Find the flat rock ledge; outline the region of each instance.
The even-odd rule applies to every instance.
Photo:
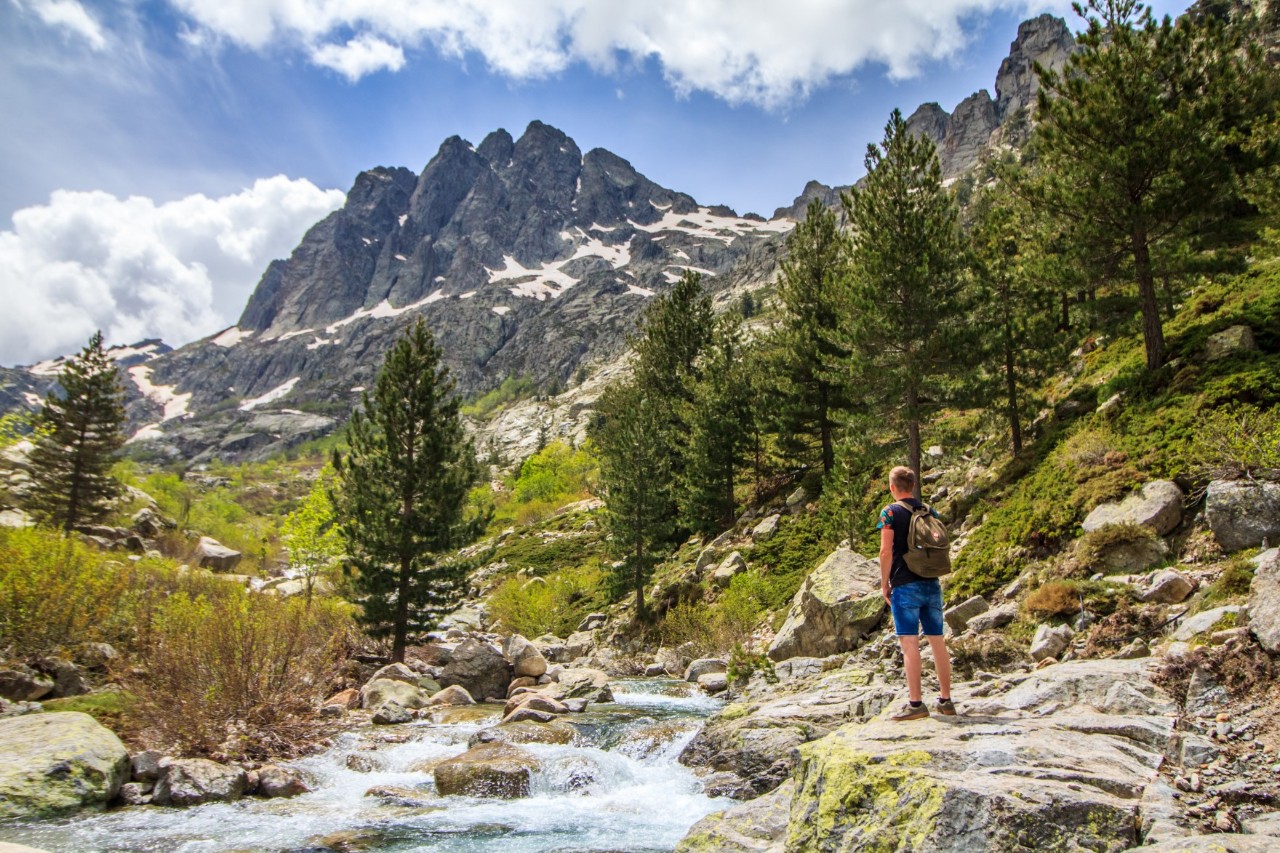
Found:
[[[956,691],[962,715],[899,723],[888,720],[888,709],[869,721],[844,724],[823,738],[797,746],[799,761],[791,780],[769,794],[698,821],[676,849],[682,851],[930,850],[951,853],[974,851],[1089,850],[1119,853],[1137,845],[1143,799],[1174,739],[1176,704],[1148,679],[1148,661],[1105,660],[1055,665],[1009,681],[1001,695],[965,700],[964,689]]]

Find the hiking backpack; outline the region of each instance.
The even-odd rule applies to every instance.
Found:
[[[929,506],[912,507],[903,500],[897,503],[910,512],[907,537],[907,548],[904,558],[908,569],[917,575],[927,578],[939,578],[951,572],[950,546],[950,536],[944,523],[933,514]]]

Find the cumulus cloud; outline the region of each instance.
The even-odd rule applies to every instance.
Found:
[[[47,205],[26,208],[14,213],[12,230],[0,231],[0,364],[28,363],[78,350],[97,328],[113,345],[157,336],[176,346],[231,324],[269,260],[287,255],[309,227],[345,200],[341,190],[322,191],[309,181],[278,176],[259,180],[243,192],[218,198],[196,195],[161,204],[142,197],[119,198],[104,192],[55,191]]]
[[[368,74],[381,70],[399,71],[405,63],[405,56],[402,48],[365,33],[350,40],[344,45],[326,44],[312,49],[311,60],[318,65],[337,71],[353,83]]]
[[[77,0],[15,0],[19,8],[28,10],[36,15],[44,24],[84,40],[95,52],[106,49],[107,41],[101,26],[95,18],[89,14]]]
[[[731,103],[753,103],[774,109],[808,95],[815,87],[869,63],[883,64],[892,79],[911,77],[923,62],[950,57],[965,45],[964,20],[999,8],[1025,10],[1034,5],[1025,0],[795,0],[785,3],[767,0],[609,0],[343,0],[169,0],[199,28],[254,50],[281,42],[300,46],[314,63],[334,69],[353,80],[373,71],[401,67],[405,51],[429,43],[446,56],[480,55],[493,71],[518,79],[546,77],[580,61],[606,72],[625,62],[659,61],[669,83],[679,92],[707,91]]]

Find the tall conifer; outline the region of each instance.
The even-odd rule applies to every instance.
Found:
[[[58,376],[57,387],[49,393],[37,419],[36,440],[30,459],[33,488],[28,507],[39,520],[69,532],[77,526],[101,519],[122,488],[109,471],[124,440],[121,427],[124,420],[123,395],[117,364],[105,351],[100,330],[79,354],[69,360]]]
[[[481,477],[473,446],[461,426],[453,382],[429,331],[420,320],[398,340],[386,357],[372,393],[364,392],[362,408],[354,413],[345,433],[350,451],[333,455],[339,483],[331,495],[357,589],[362,596],[362,619],[373,633],[392,636],[392,660],[403,662],[408,630],[433,628],[439,617],[455,606],[461,594],[462,568],[442,562],[442,557],[476,534],[481,520],[466,516],[465,503],[469,490]]]
[[[835,463],[834,435],[843,414],[850,406],[848,367],[850,349],[845,330],[848,306],[842,244],[834,211],[815,199],[810,204],[805,218],[787,238],[788,253],[777,285],[783,315],[776,339],[779,344],[775,378],[778,384],[776,426],[784,451],[803,459],[815,447],[824,474],[831,471]]]
[[[843,197],[851,225],[850,274],[852,307],[849,330],[856,347],[860,392],[889,423],[899,424],[907,434],[909,466],[920,476],[920,423],[949,400],[953,384],[973,357],[971,334],[966,332],[961,273],[965,260],[955,204],[942,185],[940,165],[932,141],[910,134],[899,111],[893,110],[880,146],[869,145],[865,161],[868,173],[862,185]]]
[[[1068,220],[1105,266],[1125,260],[1137,285],[1147,368],[1154,370],[1164,363],[1166,352],[1153,256],[1187,227],[1204,228],[1207,221],[1223,215],[1238,188],[1237,172],[1248,163],[1237,156],[1241,135],[1262,107],[1260,51],[1242,46],[1239,31],[1211,15],[1185,15],[1176,24],[1167,17],[1158,22],[1138,0],[1092,0],[1074,7],[1088,25],[1077,41],[1079,47],[1060,74],[1040,67],[1038,151],[1044,170],[1042,203]]]

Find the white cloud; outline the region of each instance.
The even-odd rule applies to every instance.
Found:
[[[923,61],[951,57],[967,43],[963,23],[971,16],[999,9],[1026,11],[1037,6],[1026,0],[792,0],[787,3],[765,0],[499,0],[169,0],[201,28],[255,50],[280,42],[302,47],[314,62],[335,69],[354,80],[375,70],[400,68],[406,50],[428,43],[449,57],[478,53],[495,72],[517,79],[545,77],[580,61],[602,71],[654,58],[676,92],[707,91],[732,103],[753,103],[774,109],[808,95],[815,87],[869,63],[883,64],[892,79],[913,76]],[[343,45],[330,42],[352,34],[357,34]]]
[[[367,74],[382,70],[398,71],[405,65],[405,56],[402,48],[365,33],[350,40],[343,45],[325,44],[313,49],[310,57],[315,64],[335,70],[354,83]]]
[[[82,39],[96,52],[106,49],[107,42],[101,26],[95,18],[89,14],[77,0],[15,0],[20,8],[30,9],[44,24],[54,28],[63,30]]]
[[[118,198],[104,192],[55,191],[47,205],[25,208],[13,214],[13,229],[0,233],[0,364],[28,363],[77,350],[100,327],[110,344],[130,343],[148,337],[161,337],[175,346],[230,325],[270,260],[287,256],[309,226],[342,203],[345,194],[337,190],[322,191],[306,180],[278,176],[259,180],[241,193],[217,198],[195,195],[161,204],[143,197]]]

